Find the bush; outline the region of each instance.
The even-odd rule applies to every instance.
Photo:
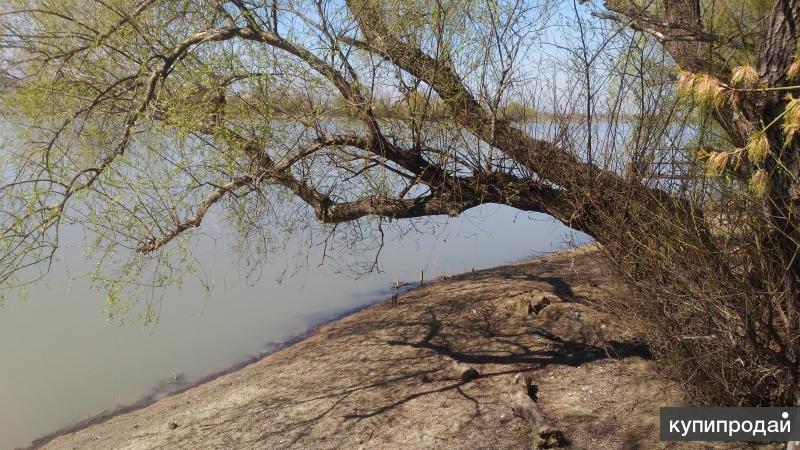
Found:
[[[604,250],[625,282],[636,291],[632,303],[612,304],[611,309],[630,323],[647,341],[667,372],[685,387],[696,402],[711,405],[759,406],[794,405],[797,398],[800,345],[798,302],[794,285],[799,280],[784,268],[790,266],[789,255],[780,255],[779,235],[765,218],[760,202],[732,194],[720,193],[716,199],[705,206],[704,214],[687,220],[683,208],[666,205],[660,214],[638,210],[608,211],[607,219],[617,227],[607,227]],[[649,228],[649,233],[632,231],[632,226]],[[770,236],[756,240],[752,236]]]
[[[510,101],[503,109],[503,116],[508,120],[514,122],[525,122],[533,120],[535,117],[535,111],[531,108],[517,101]]]

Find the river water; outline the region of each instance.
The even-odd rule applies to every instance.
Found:
[[[83,277],[69,282],[65,268],[71,273],[81,273],[86,264],[79,246],[65,249],[46,281],[30,288],[26,297],[7,297],[0,311],[0,450],[29,445],[32,440],[106,411],[133,403],[155,393],[164,393],[268,352],[276,343],[300,334],[324,320],[387,297],[392,280],[417,281],[422,269],[427,280],[443,275],[489,267],[558,250],[588,240],[543,215],[522,213],[506,207],[484,205],[455,218],[443,218],[436,232],[387,240],[380,259],[382,272],[359,277],[338,272],[333,265],[316,266],[322,252],[311,253],[310,265],[291,276],[284,275],[285,269],[292,266],[290,255],[277,255],[256,281],[242,276],[227,245],[220,241],[200,240],[202,263],[215,283],[210,293],[198,283],[189,283],[180,290],[168,290],[159,305],[159,323],[146,327],[134,322],[123,325],[107,320],[102,310],[106,294],[92,289]]]

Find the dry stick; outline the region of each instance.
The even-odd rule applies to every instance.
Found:
[[[449,366],[441,371],[431,374],[422,375],[420,378],[422,382],[428,382],[448,380],[459,380],[465,382],[473,380],[479,376],[479,372],[475,369],[467,364],[461,363],[449,357],[444,357],[444,359],[450,363]]]
[[[518,373],[514,377],[509,390],[510,396],[510,403],[514,414],[526,420],[534,433],[543,442],[539,443],[549,447],[556,447],[561,446],[566,443],[563,433],[558,429],[530,396],[529,391],[531,384],[531,379],[528,374]]]

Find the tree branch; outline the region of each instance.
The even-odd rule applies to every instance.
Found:
[[[639,20],[629,17],[624,18],[616,14],[597,12],[592,12],[591,15],[600,19],[615,21],[624,27],[628,27],[634,30],[644,32],[651,35],[663,43],[671,41],[713,42],[717,39],[714,36],[701,30],[687,30],[678,25],[665,22],[658,23],[654,23],[643,18]]]
[[[382,56],[409,73],[422,79],[434,89],[448,106],[455,122],[538,175],[542,179],[562,188],[562,194],[573,193],[582,199],[580,203],[601,209],[616,204],[628,202],[627,198],[635,198],[643,202],[688,208],[689,206],[666,192],[629,183],[613,172],[583,162],[573,152],[563,149],[548,141],[535,139],[511,125],[506,120],[493,118],[472,95],[450,64],[433,58],[420,49],[397,38],[388,29],[378,8],[369,0],[347,0],[348,5],[365,36],[365,40],[348,40],[353,45]],[[558,212],[545,208],[545,212],[557,217]],[[584,215],[585,224],[591,223],[593,218]],[[587,210],[582,213],[588,215],[594,214]]]
[[[176,226],[164,234],[159,237],[151,239],[137,248],[137,252],[143,254],[150,253],[165,245],[172,240],[185,231],[191,228],[198,227],[211,206],[219,201],[228,193],[248,184],[254,182],[251,176],[242,176],[225,184],[217,189],[207,196],[195,213],[189,218],[181,222]]]
[[[633,29],[647,33],[659,40],[678,65],[686,71],[709,73],[719,79],[727,78],[728,72],[724,62],[713,47],[720,45],[717,37],[704,30],[701,14],[700,0],[667,0],[663,1],[665,17],[653,17],[643,10],[629,6],[634,2],[627,2],[623,5],[616,1],[606,0],[605,5],[610,12],[625,16],[627,20],[613,14],[602,17],[602,12],[596,16],[626,23]]]

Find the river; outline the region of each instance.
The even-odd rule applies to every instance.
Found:
[[[484,205],[455,218],[440,218],[436,232],[410,235],[398,240],[389,234],[380,259],[382,272],[358,277],[336,270],[339,265],[325,264],[320,267],[321,249],[311,251],[308,265],[290,276],[284,273],[295,265],[291,255],[276,255],[257,280],[243,277],[227,242],[201,238],[197,254],[214,285],[209,292],[198,282],[189,282],[181,289],[166,290],[159,304],[159,322],[146,327],[136,322],[124,324],[107,320],[102,309],[106,293],[91,289],[86,278],[69,279],[67,275],[84,273],[87,268],[79,245],[67,246],[45,282],[31,287],[25,297],[8,296],[0,310],[0,355],[4,364],[0,374],[0,450],[29,445],[34,439],[106,411],[136,402],[153,394],[160,395],[269,352],[276,344],[304,332],[325,320],[386,297],[392,280],[417,281],[422,269],[427,280],[448,274],[489,267],[562,249],[571,244],[586,242],[586,238],[543,215],[525,213],[495,205]]]

